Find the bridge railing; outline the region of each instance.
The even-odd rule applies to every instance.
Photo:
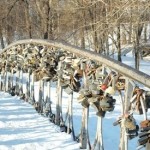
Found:
[[[121,128],[120,144],[119,147],[121,150],[128,149],[128,140],[131,136],[133,134],[137,135],[138,130],[137,125],[133,123],[134,121],[132,114],[135,110],[134,103],[144,117],[144,120],[148,120],[147,115],[147,110],[149,107],[150,95],[148,91],[144,91],[140,86],[144,86],[150,88],[150,76],[133,68],[108,57],[64,43],[55,41],[49,41],[37,39],[28,39],[26,40],[21,40],[11,44],[0,52],[1,62],[0,61],[1,69],[1,90],[9,91],[12,95],[16,94],[33,105],[39,113],[44,114],[49,117],[51,121],[60,126],[62,130],[72,134],[74,140],[78,139],[81,144],[81,148],[86,149],[84,148],[95,149],[97,146],[100,150],[104,149],[103,138],[102,121],[107,111],[113,111],[115,103],[113,96],[117,91],[120,96],[120,100],[122,101],[121,110],[121,118],[114,124],[120,124]],[[73,92],[79,92],[78,102],[83,106],[82,119],[82,126],[79,139],[75,136],[73,122]],[[91,145],[88,132],[88,125],[89,107],[94,107],[97,112],[98,119],[96,137],[94,143]],[[51,102],[51,82],[57,82],[57,92],[56,109],[55,113],[52,113]],[[65,119],[62,116],[62,94],[64,91],[68,93],[69,97],[68,108]],[[35,81],[39,81],[39,98],[36,103],[34,93]],[[26,73],[26,93],[23,93],[23,74]],[[149,146],[146,136],[146,140],[141,142],[139,138],[139,144]],[[44,92],[46,82],[47,84],[47,93]],[[64,120],[69,120],[67,126]],[[132,130],[128,125],[132,123]],[[127,124],[128,120],[131,123]],[[140,144],[144,141],[144,144]]]

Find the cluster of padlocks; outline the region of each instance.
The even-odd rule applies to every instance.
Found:
[[[65,92],[69,95],[75,92],[79,93],[77,100],[84,108],[93,107],[97,116],[100,117],[105,117],[106,112],[110,112],[114,110],[116,101],[113,97],[116,93],[116,92],[120,93],[126,91],[126,78],[122,75],[98,62],[79,56],[57,48],[51,47],[47,47],[40,45],[29,44],[27,45],[21,45],[15,46],[4,52],[0,54],[0,64],[1,78],[0,89],[3,90],[8,91],[12,96],[16,95],[20,95],[22,99],[23,99],[31,103],[39,113],[41,113],[49,117],[51,122],[55,123],[55,115],[51,109],[51,102],[48,97],[45,101],[42,96],[43,88],[44,83],[48,83],[49,81],[56,82],[59,80],[60,85]],[[142,114],[150,108],[150,92],[141,89],[135,86],[131,100],[129,100],[130,102],[129,114],[123,114],[113,125],[120,125],[120,127],[124,127],[127,135],[129,139],[133,139],[133,138],[138,136],[139,127],[134,119],[133,114],[135,112]],[[139,138],[139,145],[144,145],[149,141],[150,125],[149,120],[144,120],[146,121],[141,122]],[[35,101],[34,96],[34,82],[40,82],[39,101]],[[28,73],[28,78],[26,84],[26,93],[23,93],[23,74]],[[14,75],[17,76],[14,84]],[[33,83],[31,86],[31,82]]]

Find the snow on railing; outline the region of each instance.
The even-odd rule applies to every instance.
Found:
[[[12,95],[19,95],[23,99],[34,105],[37,112],[49,117],[52,122],[60,126],[61,130],[68,133],[72,133],[73,139],[78,141],[82,144],[80,148],[84,149],[88,148],[94,150],[97,146],[99,150],[104,150],[102,131],[102,121],[107,111],[113,111],[115,106],[116,100],[112,97],[117,93],[119,95],[122,102],[121,109],[122,107],[121,117],[113,124],[115,125],[120,124],[121,129],[120,144],[119,146],[120,150],[128,150],[128,140],[138,136],[138,131],[139,129],[132,114],[137,111],[144,116],[144,121],[141,122],[138,144],[139,143],[138,149],[146,145],[148,150],[149,144],[149,136],[150,122],[147,117],[147,111],[150,106],[150,92],[140,89],[143,86],[150,88],[150,76],[133,68],[108,57],[61,42],[36,39],[27,39],[18,41],[9,45],[0,52],[0,62],[1,76],[0,89],[8,92]],[[79,93],[77,100],[83,107],[81,132],[79,138],[75,135],[73,123],[73,92]],[[95,109],[98,119],[96,137],[94,143],[91,145],[88,132],[88,125],[89,107],[93,107]],[[55,115],[52,111],[51,104],[51,82],[57,82],[57,91],[56,110]],[[62,94],[64,90],[69,96],[68,108],[65,120],[62,116]],[[34,92],[35,82],[39,82],[39,98],[36,102]],[[26,81],[26,92],[23,91],[23,85]],[[45,93],[45,83],[47,83],[47,93]],[[26,80],[22,77],[26,73]],[[66,119],[68,123],[66,126]]]

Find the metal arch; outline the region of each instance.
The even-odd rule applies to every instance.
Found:
[[[81,56],[84,57],[91,59],[95,61],[97,61],[115,70],[123,75],[140,83],[150,88],[150,76],[142,72],[137,70],[118,61],[108,57],[101,54],[98,54],[92,51],[90,51],[71,45],[67,43],[56,41],[45,40],[39,39],[26,39],[24,40],[20,40],[9,45],[0,52],[1,53],[5,52],[6,51],[12,47],[17,45],[24,44],[41,44],[47,46],[60,48]]]

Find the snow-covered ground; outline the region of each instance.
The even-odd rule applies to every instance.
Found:
[[[31,105],[25,102],[18,97],[17,96],[13,97],[8,94],[9,93],[0,92],[0,150],[64,150],[78,150],[80,145],[72,140],[71,135],[64,133],[60,132],[59,128],[52,123],[50,123],[48,119],[38,114]],[[113,122],[120,116],[121,112],[120,108],[121,104],[117,94],[113,97],[117,100],[114,112],[108,112],[103,120],[103,130],[104,146],[105,150],[117,150],[119,145],[120,130],[120,126],[113,126]],[[73,113],[74,117],[73,117],[75,132],[76,135],[78,135],[80,131],[81,125],[81,119],[82,109],[81,105],[77,103],[76,97],[78,96],[78,93],[74,93],[73,109]],[[91,142],[93,142],[95,138],[96,127],[97,119],[94,109],[90,108],[89,121],[89,133]],[[140,70],[150,75],[150,61],[142,60]],[[126,57],[122,57],[125,64],[132,66],[134,66],[132,54],[127,54]],[[51,86],[51,99],[53,102],[52,107],[55,112],[56,91],[55,86]],[[63,113],[67,112],[68,95],[63,92]],[[129,150],[135,150],[137,145],[137,138],[136,138],[129,141]],[[138,124],[143,120],[143,115],[133,114]],[[36,86],[35,95],[36,101],[38,98],[38,86]],[[148,111],[148,118],[150,119],[149,113]]]
[[[52,123],[46,118],[39,115],[31,105],[26,102],[25,102],[18,97],[17,96],[13,97],[8,94],[9,93],[0,92],[0,150],[55,150],[53,149],[62,150],[62,149],[69,150],[78,150],[79,146],[78,143],[72,141],[71,136],[67,134],[59,132],[59,127],[56,126]]]

